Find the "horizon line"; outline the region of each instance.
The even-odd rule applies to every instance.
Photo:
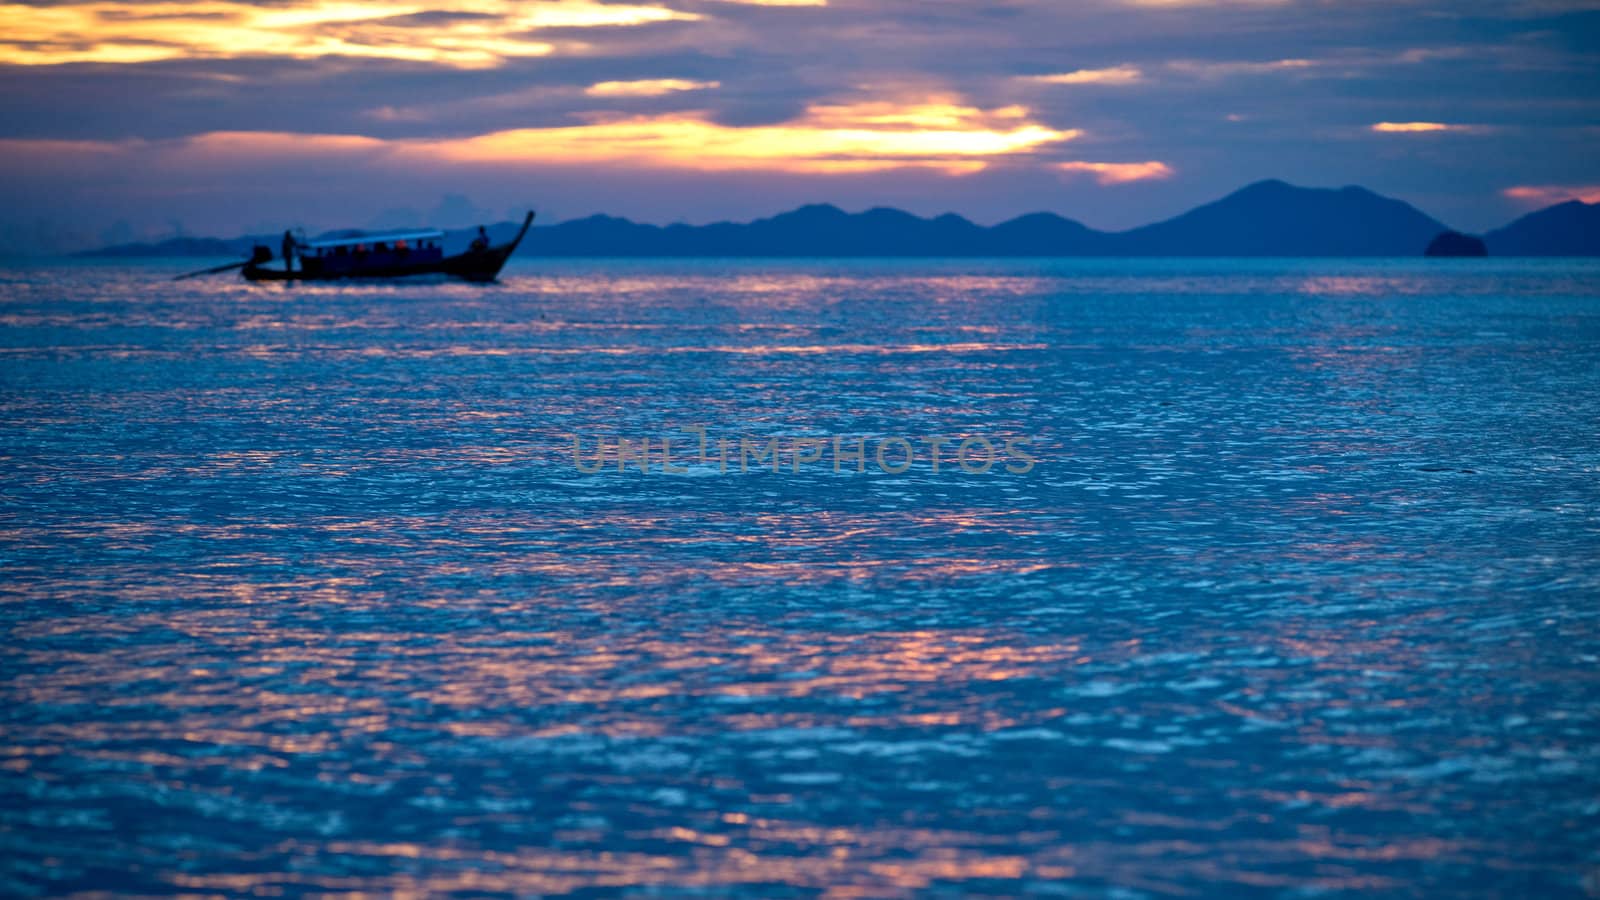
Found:
[[[900,214],[922,222],[934,222],[946,218],[955,218],[982,230],[989,230],[1030,217],[1046,216],[1077,225],[1099,235],[1118,236],[1172,221],[1255,188],[1277,185],[1298,191],[1330,193],[1357,191],[1385,200],[1401,203],[1440,225],[1442,230],[1479,237],[1501,230],[1528,216],[1574,203],[1584,207],[1600,206],[1600,200],[1592,203],[1575,196],[1530,209],[1492,229],[1471,231],[1456,228],[1408,201],[1378,192],[1359,184],[1347,184],[1336,187],[1306,186],[1273,177],[1251,181],[1214,199],[1190,206],[1168,216],[1126,228],[1113,230],[1098,228],[1065,214],[1047,209],[1039,209],[1018,214],[986,225],[952,210],[925,216],[892,206],[876,205],[851,211],[832,201],[809,202],[745,220],[721,219],[699,223],[681,220],[665,223],[650,222],[599,211],[557,221],[535,222],[534,229],[547,229],[597,219],[613,220],[636,226],[663,230],[675,228],[705,228],[723,225],[745,227],[809,209],[830,209],[850,218],[881,211]],[[152,247],[174,241],[187,240],[228,242],[270,236],[267,232],[238,234],[228,237],[177,232],[166,236],[104,245],[64,254],[68,256],[92,255],[119,248]],[[405,228],[431,228],[448,232],[483,227],[517,226],[513,217],[475,224],[429,226],[419,223]],[[381,233],[400,230],[402,226],[346,227],[321,229],[319,235],[342,231]]]

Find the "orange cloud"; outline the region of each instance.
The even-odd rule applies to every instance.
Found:
[[[1174,170],[1164,162],[1154,161],[1131,163],[1115,163],[1071,161],[1054,164],[1056,169],[1072,174],[1094,174],[1097,183],[1103,185],[1114,185],[1146,180],[1155,180],[1168,178],[1174,174]]]
[[[1123,0],[1133,6],[1159,7],[1228,6],[1276,6],[1285,5],[1289,0]]]
[[[556,163],[619,163],[693,169],[767,169],[792,172],[858,172],[910,167],[936,168],[953,174],[980,171],[990,160],[1020,154],[1080,136],[1077,130],[1057,130],[1026,120],[1026,108],[1008,107],[988,111],[940,100],[909,104],[881,102],[812,106],[803,116],[784,124],[743,127],[724,126],[699,115],[677,114],[601,120],[582,125],[511,130],[451,141],[411,142],[406,151],[462,163],[524,164],[534,160]]]
[[[1143,72],[1138,68],[1127,64],[1113,67],[1096,69],[1083,69],[1057,74],[1033,76],[1025,76],[1023,80],[1037,83],[1063,85],[1101,84],[1106,85],[1126,85],[1140,82],[1143,78]]]
[[[134,5],[97,0],[49,6],[1,4],[0,63],[24,65],[75,63],[127,63],[186,58],[226,58],[260,56],[303,58],[346,56],[438,63],[461,67],[489,67],[511,58],[552,54],[553,44],[525,36],[541,29],[638,25],[671,20],[699,20],[700,15],[649,3],[613,4],[589,0],[480,0],[467,15],[430,15],[439,12],[415,0],[296,0],[274,7],[228,0],[202,0],[194,3],[160,2]]]
[[[309,135],[268,132],[212,132],[184,139],[174,151],[160,155],[166,162],[185,167],[201,166],[217,162],[232,164],[243,162],[251,164],[293,160],[327,159],[333,157],[368,157],[383,152],[388,145],[381,139],[356,135]]]
[[[1550,186],[1518,186],[1502,190],[1502,195],[1530,206],[1547,206],[1575,199],[1589,204],[1600,203],[1600,185],[1568,186]]]
[[[1024,155],[1080,136],[1077,130],[1057,130],[1030,120],[1026,107],[987,110],[961,105],[946,97],[911,103],[872,102],[814,106],[793,121],[771,125],[740,127],[719,124],[696,112],[595,120],[577,125],[509,130],[461,138],[387,140],[356,135],[296,134],[269,132],[213,132],[176,141],[79,142],[66,149],[79,158],[88,152],[106,156],[106,166],[127,158],[172,171],[261,167],[274,161],[336,160],[348,165],[418,167],[449,163],[513,167],[617,165],[718,171],[742,169],[797,173],[850,173],[921,167],[956,175],[977,172],[995,160]],[[46,142],[0,141],[7,157],[36,156],[29,148]],[[1108,169],[1101,177],[1118,177]],[[62,142],[49,142],[57,152]]]
[[[1473,126],[1432,122],[1416,121],[1412,122],[1380,122],[1372,125],[1370,129],[1375,132],[1382,133],[1430,133],[1453,132],[1468,132],[1479,130]]]
[[[720,81],[698,81],[679,79],[651,79],[628,81],[607,81],[594,84],[585,90],[586,95],[604,97],[652,97],[678,92],[720,88]]]

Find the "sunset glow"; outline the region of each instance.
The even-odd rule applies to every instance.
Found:
[[[144,897],[990,898],[1600,897],[1600,544],[1595,422],[1600,421],[1600,0],[0,0],[0,633],[0,897]]]
[[[175,170],[225,169],[293,159],[402,169],[408,165],[467,164],[531,170],[542,167],[610,163],[673,169],[750,169],[810,173],[858,173],[910,167],[963,175],[978,171],[995,159],[1027,154],[1080,136],[1077,130],[1054,130],[1029,119],[1026,108],[980,109],[941,102],[816,105],[794,121],[768,126],[730,127],[697,115],[635,116],[562,127],[516,129],[452,139],[380,139],[358,135],[315,135],[272,132],[212,132],[176,141],[0,143],[0,150],[34,159],[108,157]],[[1107,184],[1159,175],[1160,163],[1121,164],[1084,164]],[[618,86],[602,92],[616,97],[632,87]]]
[[[1175,172],[1168,164],[1157,161],[1134,163],[1115,163],[1071,161],[1054,164],[1058,170],[1073,174],[1092,174],[1098,184],[1113,185],[1145,180],[1170,178]]]
[[[1123,85],[1137,83],[1143,79],[1143,72],[1137,67],[1126,65],[1100,69],[1083,69],[1059,74],[1031,76],[1025,80],[1046,84],[1069,85],[1096,84],[1109,85]]]
[[[659,96],[676,92],[712,89],[721,86],[719,82],[711,81],[707,82],[682,79],[651,79],[634,81],[608,81],[595,84],[584,90],[587,95],[599,97],[644,97]]]
[[[544,29],[614,27],[701,18],[696,14],[653,5],[616,5],[580,0],[549,0],[527,3],[493,0],[475,5],[472,12],[438,12],[422,4],[359,0],[336,2],[301,2],[271,7],[217,0],[197,3],[155,3],[132,8],[112,1],[43,7],[16,4],[0,6],[0,18],[7,22],[6,33],[0,37],[0,64],[130,63],[201,57],[368,57],[472,67],[496,65],[509,58],[549,55],[554,45],[528,35]]]
[[[766,168],[796,172],[862,172],[921,165],[953,173],[968,173],[982,168],[986,160],[1030,151],[1079,136],[1077,131],[1053,129],[1025,120],[1026,110],[1012,108],[990,111],[942,103],[903,105],[868,103],[813,107],[796,121],[768,126],[729,127],[695,116],[634,117],[577,126],[512,130],[459,140],[407,144],[403,152],[435,156],[456,162],[481,163],[619,161],[678,168]]]
[[[1546,206],[1576,200],[1591,204],[1600,203],[1600,185],[1558,186],[1547,185],[1543,186],[1519,186],[1506,189],[1502,192],[1504,196],[1529,206]]]
[[[1372,131],[1382,133],[1424,133],[1457,132],[1471,130],[1466,126],[1442,123],[1417,121],[1418,122],[1380,122],[1371,126]]]
[[[1467,232],[1491,230],[1551,185],[1587,185],[1599,105],[1580,85],[1587,58],[1561,40],[1579,0],[1546,0],[1520,13],[1486,10],[1464,31],[1460,11],[1442,0],[1425,0],[1403,20],[1342,6],[1335,19],[1286,0],[1112,0],[1097,4],[1012,0],[1000,5],[873,0],[502,0],[442,5],[419,0],[0,0],[0,191],[0,243],[36,242],[38,203],[64,220],[44,242],[65,251],[97,245],[100,231],[150,238],[181,229],[226,233],[291,216],[331,228],[381,219],[393,208],[431,208],[453,195],[500,216],[507,191],[547,208],[600,211],[650,222],[748,220],[816,201],[856,209],[879,205],[988,222],[1049,210],[1100,228],[1129,228],[1178,214],[1196,202],[1269,177],[1310,185],[1380,187]],[[1405,194],[1438,175],[1446,145],[1453,187],[1447,198]],[[258,194],[247,206],[222,198],[243,190]]]

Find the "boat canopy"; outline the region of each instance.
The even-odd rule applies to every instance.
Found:
[[[393,244],[399,242],[412,243],[429,240],[441,240],[444,236],[444,232],[437,230],[416,230],[410,231],[366,234],[360,236],[308,241],[301,246],[313,249],[319,249],[362,244],[370,245],[378,243]]]

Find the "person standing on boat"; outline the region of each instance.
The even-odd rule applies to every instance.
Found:
[[[285,271],[293,271],[294,258],[296,249],[296,242],[290,230],[285,230],[282,240],[281,249],[285,267]]]

